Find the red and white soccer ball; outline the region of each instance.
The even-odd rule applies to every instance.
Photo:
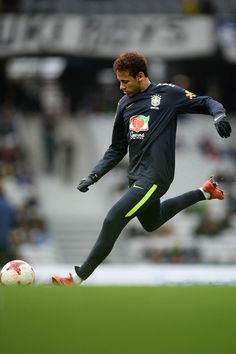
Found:
[[[0,283],[6,285],[30,285],[34,283],[35,279],[35,273],[31,265],[26,262],[22,260],[13,260],[4,265],[0,272]]]

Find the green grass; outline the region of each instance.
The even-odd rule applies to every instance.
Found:
[[[196,286],[130,287],[91,287],[85,286],[69,288],[44,286],[24,287],[1,287],[0,288],[0,352],[6,354],[157,354],[236,354],[236,286]]]

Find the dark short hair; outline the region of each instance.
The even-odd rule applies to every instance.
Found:
[[[147,60],[144,56],[139,54],[136,52],[127,52],[119,55],[119,57],[115,60],[113,64],[113,68],[114,72],[119,71],[129,71],[130,75],[134,77],[136,77],[139,72],[143,72],[146,77],[148,76],[147,64]]]

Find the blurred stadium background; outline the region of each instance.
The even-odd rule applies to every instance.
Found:
[[[199,204],[183,212],[154,233],[146,234],[135,220],[125,228],[108,260],[88,279],[88,284],[154,284],[194,282],[236,283],[236,141],[235,137],[236,125],[236,4],[234,0],[164,0],[129,1],[121,0],[0,0],[0,164],[1,184],[8,201],[15,208],[17,217],[10,234],[12,257],[26,260],[35,267],[38,282],[47,282],[53,273],[65,274],[72,269],[72,265],[82,263],[96,238],[106,212],[126,188],[126,159],[84,195],[76,190],[77,183],[88,173],[109,145],[116,104],[121,95],[111,67],[113,61],[119,53],[132,50],[140,51],[148,58],[150,65],[150,76],[154,81],[175,83],[197,94],[210,96],[222,102],[227,109],[233,128],[232,138],[224,141],[216,134],[211,117],[197,115],[180,117],[178,128],[175,181],[165,197],[170,197],[200,186],[204,180],[214,173],[227,193],[225,200]]]

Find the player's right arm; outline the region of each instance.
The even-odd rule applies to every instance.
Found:
[[[89,175],[83,179],[79,184],[77,188],[79,191],[84,192],[88,191],[88,187],[96,182],[120,162],[126,154],[128,145],[123,119],[122,113],[120,109],[120,105],[118,103],[117,111],[113,128],[112,139],[111,145],[109,147],[102,158],[93,169]]]

